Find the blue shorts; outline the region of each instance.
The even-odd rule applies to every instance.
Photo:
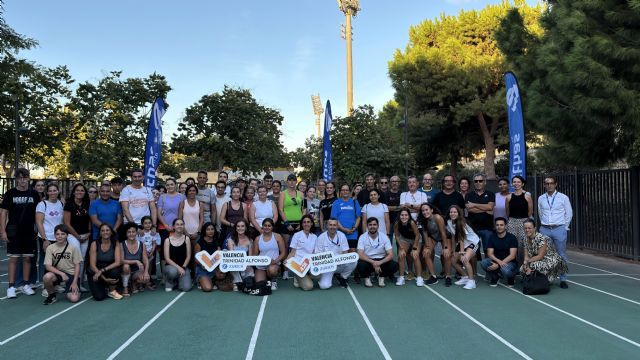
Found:
[[[59,285],[64,283],[65,293],[69,293],[70,291],[70,287],[73,281],[74,275],[69,274],[65,272],[69,279],[66,283],[62,280],[62,276],[61,276],[57,274],[53,273],[55,275],[56,279],[53,284],[54,286]]]
[[[203,268],[199,266],[196,266],[196,280],[197,280],[201,277],[206,277],[210,279],[212,279],[213,278],[215,274],[215,270],[211,272],[209,272]]]

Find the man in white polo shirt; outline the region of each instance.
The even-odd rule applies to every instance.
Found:
[[[367,219],[367,232],[361,235],[358,240],[357,251],[360,259],[358,260],[357,267],[360,276],[365,279],[364,284],[367,287],[372,287],[370,276],[374,271],[378,276],[378,284],[381,288],[385,286],[384,277],[392,277],[398,269],[398,263],[393,260],[393,250],[389,238],[384,234],[378,232],[379,223],[377,218],[373,217]]]
[[[131,184],[124,188],[120,195],[119,201],[121,204],[124,217],[124,223],[133,222],[141,226],[141,219],[145,216],[151,216],[154,228],[157,221],[157,211],[154,198],[151,190],[143,185],[142,182],[144,177],[142,170],[138,168],[132,170],[131,180],[132,180]]]
[[[426,193],[418,191],[418,182],[417,177],[413,175],[408,177],[408,191],[401,194],[400,199],[400,205],[409,209],[412,217],[414,221],[417,220],[419,210],[422,203],[428,202],[428,197]]]
[[[320,253],[330,251],[335,255],[348,253],[349,248],[347,239],[344,233],[338,231],[338,220],[334,218],[330,218],[327,223],[327,231],[320,234],[316,242],[315,253]],[[332,278],[335,276],[342,287],[347,289],[348,285],[347,280],[356,267],[356,262],[352,263],[337,265],[337,268],[335,272],[329,272],[322,274],[319,281],[319,285],[321,289],[329,289],[332,285]]]

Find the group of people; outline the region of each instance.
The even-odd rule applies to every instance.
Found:
[[[66,202],[61,199],[58,183],[37,181],[30,185],[29,170],[21,168],[16,170],[16,186],[4,194],[0,211],[0,239],[7,242],[9,286],[6,297],[14,298],[18,289],[25,295],[33,295],[36,282],[43,281],[44,304],[54,303],[58,293],[64,293],[69,301],[77,302],[82,291],[89,291],[95,300],[120,299],[142,291],[154,291],[158,281],[168,291],[188,291],[195,285],[203,291],[236,290],[250,277],[257,283],[267,281],[273,291],[278,287],[277,279],[287,280],[292,276],[294,286],[309,291],[316,281],[321,289],[329,289],[335,281],[346,288],[350,277],[370,288],[375,280],[382,288],[387,278],[399,286],[414,280],[418,286],[433,285],[444,279],[445,286],[458,285],[470,290],[476,287],[477,261],[485,271],[490,286],[497,286],[499,278],[512,287],[516,275],[537,271],[546,275],[551,281],[560,276],[560,287],[566,288],[567,257],[566,240],[572,213],[568,197],[556,190],[556,180],[552,175],[545,178],[546,193],[538,198],[539,232],[533,218],[533,198],[524,189],[525,179],[515,175],[511,181],[500,179],[498,193],[486,191],[486,178],[480,174],[457,181],[450,175],[443,176],[441,190],[434,188],[432,174],[424,174],[421,186],[415,176],[408,177],[406,191],[401,191],[400,176],[374,178],[373,174],[365,175],[363,184],[350,185],[321,180],[311,184],[290,174],[283,183],[267,174],[262,180],[238,178],[230,185],[227,172],[220,172],[214,188],[208,187],[208,173],[203,171],[179,185],[172,177],[153,189],[143,186],[143,172],[134,168],[128,185],[120,178],[105,180],[97,187],[75,183]],[[358,262],[339,265],[335,272],[301,277],[291,274],[285,266],[287,259],[327,251],[337,254],[357,252]],[[268,256],[272,264],[235,272],[209,271],[194,258],[202,250],[212,255],[217,250],[240,250],[249,255]],[[440,253],[441,273],[435,269],[435,254]],[[392,245],[395,239],[397,258]]]

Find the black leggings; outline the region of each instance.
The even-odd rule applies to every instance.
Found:
[[[94,300],[98,301],[102,301],[107,297],[108,293],[108,288],[110,285],[100,278],[98,281],[93,281],[93,272],[87,272],[87,279],[89,288]],[[104,273],[103,274],[104,277],[112,279],[120,279],[121,268],[117,268],[111,269]]]
[[[390,277],[394,275],[398,270],[398,264],[395,260],[391,260],[381,265],[381,272],[380,276],[385,277]],[[362,260],[358,260],[357,266],[357,270],[358,270],[361,277],[365,278],[370,276],[375,270],[372,264],[368,262]],[[383,259],[372,259],[378,261]]]

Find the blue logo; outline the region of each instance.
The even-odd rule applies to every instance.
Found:
[[[314,267],[313,270],[313,272],[317,272],[319,270],[318,267]]]
[[[229,266],[227,264],[223,264],[222,267],[224,269],[225,269]]]

